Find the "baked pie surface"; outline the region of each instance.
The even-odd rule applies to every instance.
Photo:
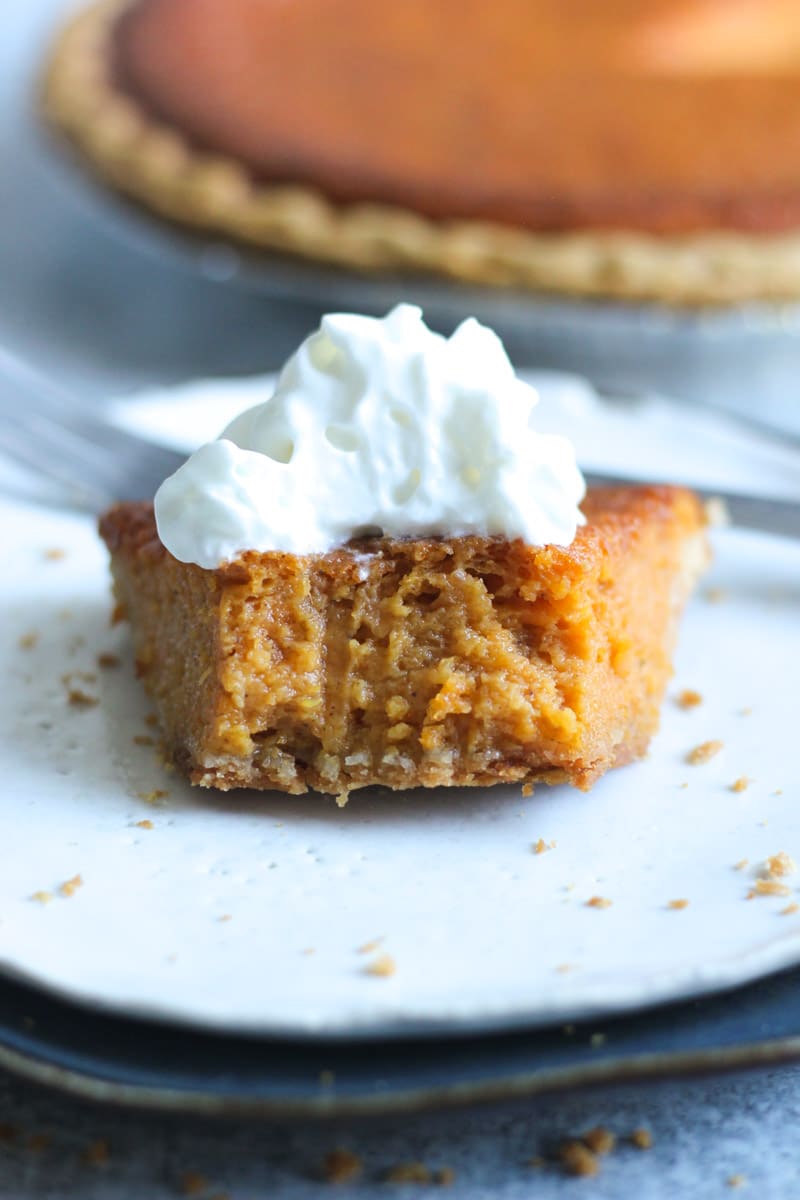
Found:
[[[684,17],[672,0],[606,4],[511,0],[473,12],[460,4],[384,6],[312,0],[290,5],[240,0],[141,0],[133,5],[106,0],[82,13],[56,44],[44,85],[45,109],[111,183],[171,218],[261,245],[358,268],[430,270],[463,280],[569,293],[700,303],[800,296],[800,167],[786,149],[800,138],[800,22],[785,0],[739,3],[733,24],[711,0]]]

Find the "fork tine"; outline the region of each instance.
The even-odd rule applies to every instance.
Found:
[[[0,399],[0,444],[8,454],[28,467],[70,489],[74,497],[82,496],[82,506],[99,512],[115,499],[135,499],[150,498],[161,481],[179,466],[185,456],[115,427],[91,411],[88,406],[68,395],[0,345],[0,383],[5,378],[10,393],[4,404]]]

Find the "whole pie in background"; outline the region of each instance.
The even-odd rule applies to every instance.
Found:
[[[697,304],[800,297],[800,6],[793,0],[409,0],[393,5],[354,0],[106,0],[82,12],[58,39],[45,74],[44,111],[110,184],[173,220],[255,244],[354,268],[430,271],[473,282],[554,292]]]

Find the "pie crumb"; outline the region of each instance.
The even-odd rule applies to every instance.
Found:
[[[716,604],[721,603],[727,598],[727,594],[724,589],[717,587],[707,588],[705,594],[705,598],[708,603]]]
[[[136,822],[136,827],[141,828],[147,830],[152,830],[154,826],[152,821],[147,819]]]
[[[84,1164],[92,1166],[98,1166],[103,1165],[109,1161],[110,1155],[108,1142],[104,1139],[98,1139],[89,1143],[82,1155],[82,1160]]]
[[[555,843],[547,844],[541,836],[532,847],[533,853],[537,855],[544,853],[550,849],[554,848]]]
[[[632,1145],[638,1149],[643,1150],[649,1150],[653,1144],[652,1133],[647,1129],[641,1127],[633,1130],[629,1136],[629,1140]]]
[[[47,548],[43,553],[43,558],[47,561],[51,561],[51,562],[63,560],[66,556],[66,552],[64,549],[57,547]]]
[[[701,765],[707,762],[717,755],[723,749],[724,743],[720,740],[709,740],[694,747],[686,756],[686,761],[691,765]]]
[[[30,631],[19,637],[18,644],[19,648],[25,650],[32,650],[37,645],[39,638],[38,632],[34,631]]]
[[[44,890],[38,890],[31,895],[30,899],[42,904],[47,904],[53,899],[53,895],[51,892]]]
[[[194,1171],[189,1171],[182,1174],[180,1178],[180,1186],[182,1194],[186,1196],[197,1196],[208,1190],[208,1182],[202,1174]]]
[[[729,1176],[726,1182],[729,1187],[734,1188],[738,1188],[742,1186],[746,1183],[746,1175],[738,1173]]]
[[[157,788],[147,792],[137,792],[138,798],[148,804],[155,805],[162,799],[168,797],[169,793],[167,790]]]
[[[533,795],[534,787],[532,783],[529,782],[522,785],[522,795],[524,798],[528,798]]]
[[[689,906],[689,900],[684,898],[679,899],[674,899],[669,901],[667,907],[672,910],[683,910]]]
[[[586,902],[586,906],[599,909],[607,909],[614,903],[610,899],[595,895]]]
[[[449,1167],[443,1167],[434,1170],[432,1178],[435,1185],[440,1186],[451,1186],[455,1180],[455,1172],[453,1168]]]
[[[135,745],[144,746],[150,746],[154,745],[154,738],[150,735],[143,734],[133,735],[132,741]]]
[[[96,659],[98,667],[102,669],[112,669],[120,666],[120,658],[115,654],[108,652],[103,652],[98,654]]]
[[[749,861],[747,858],[743,858],[735,863],[733,869],[739,871],[743,870],[749,865]]]
[[[398,1164],[388,1170],[385,1177],[387,1182],[396,1183],[408,1183],[425,1184],[431,1182],[431,1171],[423,1162],[407,1162]]]
[[[788,853],[781,851],[771,856],[766,859],[764,873],[770,878],[783,877],[795,873],[797,869],[796,863]]]
[[[581,1136],[581,1140],[594,1154],[601,1155],[607,1155],[615,1148],[616,1142],[616,1134],[601,1125],[591,1129]]]
[[[374,952],[379,946],[384,939],[381,937],[377,937],[363,944],[357,948],[357,953],[362,954],[368,954]]]
[[[677,704],[682,708],[687,710],[697,707],[703,703],[703,696],[698,690],[687,688],[680,692],[677,698]]]
[[[736,779],[730,786],[730,790],[735,793],[741,793],[747,790],[751,781],[747,776],[743,775]]]
[[[83,880],[81,874],[77,874],[72,877],[61,884],[59,891],[61,895],[68,898],[75,894],[76,891],[83,886]]]
[[[747,899],[751,899],[757,896],[763,895],[776,896],[787,896],[791,895],[792,889],[787,885],[779,882],[773,879],[765,879],[761,878],[756,880],[753,886],[747,895]]]
[[[797,902],[792,902],[780,910],[780,915],[790,915],[795,913],[800,910],[800,906]]]
[[[392,956],[386,954],[380,956],[365,966],[364,971],[368,974],[377,977],[392,977],[396,972],[396,963]]]
[[[363,1165],[359,1156],[344,1148],[333,1149],[326,1157],[323,1166],[323,1171],[326,1181],[333,1184],[340,1184],[354,1180],[361,1174]]]
[[[594,1176],[598,1174],[600,1167],[598,1156],[581,1141],[571,1139],[560,1147],[559,1156],[563,1167],[566,1173],[574,1176],[585,1177]]]

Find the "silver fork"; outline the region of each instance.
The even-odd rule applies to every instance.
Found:
[[[0,346],[0,451],[62,487],[72,505],[98,514],[117,500],[151,499],[160,483],[186,460],[184,455],[118,428],[93,412],[90,407],[61,389],[6,349]],[[770,499],[695,487],[698,496],[710,502],[722,501],[731,524],[800,538],[800,502]],[[633,477],[584,472],[588,486],[619,486],[644,482]]]

